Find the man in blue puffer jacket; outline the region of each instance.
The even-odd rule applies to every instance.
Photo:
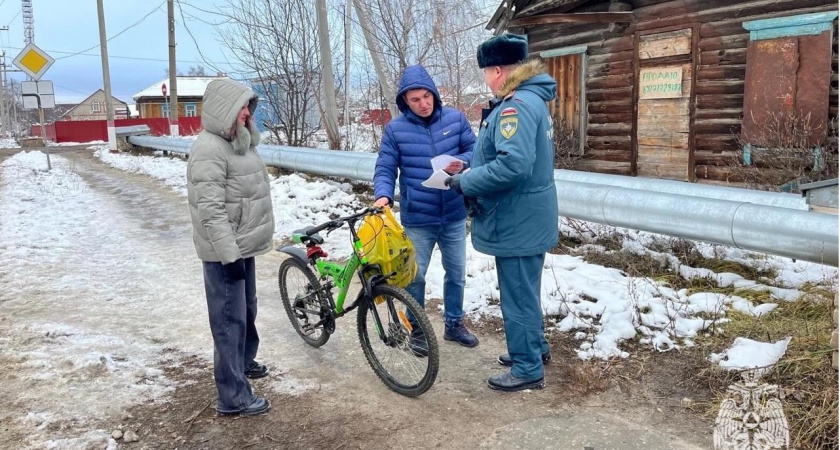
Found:
[[[465,281],[466,249],[466,211],[462,195],[454,191],[427,188],[420,184],[432,175],[431,159],[440,155],[450,155],[458,159],[444,169],[452,175],[469,167],[475,137],[465,115],[456,109],[443,106],[435,84],[428,72],[420,65],[407,67],[401,78],[396,100],[402,115],[390,121],[384,130],[374,176],[374,196],[379,207],[393,203],[396,179],[399,178],[401,222],[415,247],[418,270],[417,277],[406,289],[423,308],[425,301],[425,277],[434,246],[439,247],[445,272],[444,297],[445,339],[469,347],[478,346],[478,339],[463,326],[463,301]],[[426,339],[415,326],[412,337],[412,351],[421,356],[427,354]]]

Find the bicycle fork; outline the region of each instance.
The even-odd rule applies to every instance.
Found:
[[[376,299],[367,294],[367,298],[370,303],[370,308],[373,313],[377,333],[384,344],[390,347],[393,347],[399,343],[395,338],[396,336],[392,333],[386,333],[378,310],[376,307],[377,304]],[[391,320],[388,322],[399,326],[401,323],[410,334],[412,327],[403,311],[398,312],[394,306],[394,302],[389,299],[383,299],[387,304],[388,311]]]

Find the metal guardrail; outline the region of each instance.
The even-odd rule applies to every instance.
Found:
[[[147,135],[151,133],[151,128],[147,125],[131,125],[133,126],[115,127],[115,133],[118,138],[123,137],[141,135]]]
[[[558,170],[554,174],[558,192],[559,215],[567,217],[683,238],[719,244],[838,267],[838,237],[840,233],[837,216],[804,211],[799,196],[732,188],[639,178],[623,180],[618,176]],[[266,164],[289,170],[368,181],[372,181],[377,154],[349,152],[268,145],[261,145],[257,147]],[[188,140],[146,136],[129,136],[128,141],[133,145],[167,151],[188,154],[192,141]]]
[[[555,180],[586,183],[630,188],[634,189],[707,198],[736,201],[808,211],[807,200],[801,195],[789,193],[777,193],[705,184],[688,183],[680,181],[644,178],[566,170],[555,170]]]

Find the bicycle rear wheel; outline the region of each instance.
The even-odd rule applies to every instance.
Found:
[[[398,287],[386,284],[380,284],[373,288],[373,301],[364,300],[359,307],[357,321],[360,342],[370,365],[379,378],[391,389],[400,394],[411,397],[420,395],[428,390],[433,384],[437,375],[439,364],[438,344],[431,323],[424,312],[410,294]],[[424,339],[428,350],[427,355],[419,356],[412,348],[412,331],[414,331],[415,345],[417,339]],[[422,336],[418,337],[417,327],[422,331]],[[410,315],[415,318],[414,323],[409,322]]]
[[[315,274],[304,263],[290,256],[280,264],[278,275],[279,288],[285,310],[295,330],[306,343],[314,347],[320,347],[328,341],[330,334],[321,326],[315,328],[311,327],[321,320],[320,311],[321,307],[319,293],[321,286]]]

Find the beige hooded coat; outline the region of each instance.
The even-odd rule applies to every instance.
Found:
[[[203,100],[202,131],[191,148],[187,170],[188,198],[194,233],[193,238],[198,257],[202,261],[228,263],[266,253],[271,249],[274,223],[269,181],[264,163],[256,149],[259,139],[259,134],[249,119],[250,130],[236,123],[241,107],[247,103],[253,115],[258,99],[252,90],[237,82],[227,79],[213,80],[207,87]]]

